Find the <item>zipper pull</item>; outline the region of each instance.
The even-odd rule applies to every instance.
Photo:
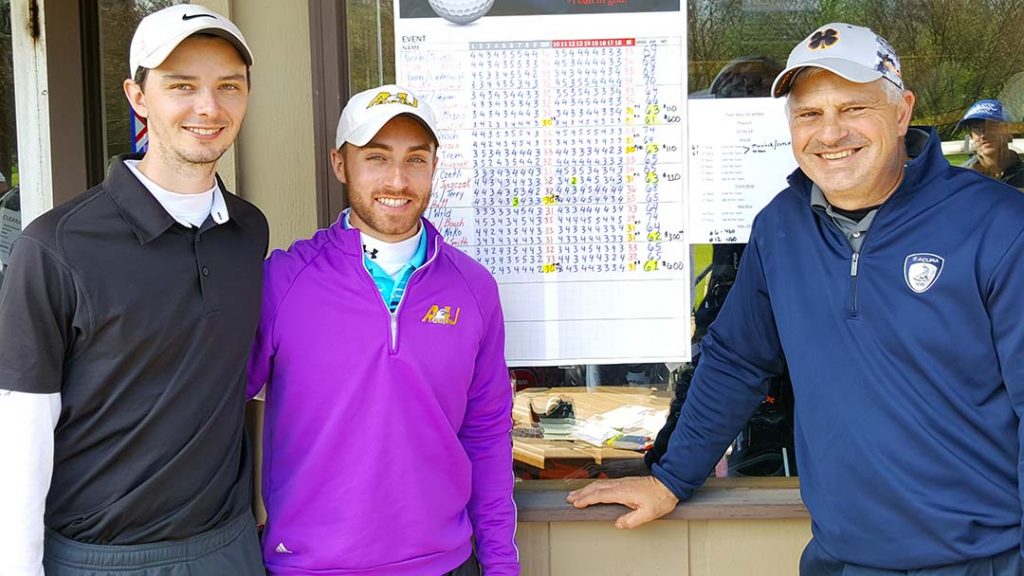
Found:
[[[859,253],[855,253],[852,255],[851,266],[851,271],[850,273],[851,277],[856,277],[858,272]]]

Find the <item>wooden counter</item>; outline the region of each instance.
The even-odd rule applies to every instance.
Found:
[[[561,396],[570,399],[573,404],[577,421],[627,405],[635,405],[662,410],[669,408],[671,397],[670,392],[638,387],[609,387],[590,389],[584,387],[534,388],[524,390],[516,394],[513,409],[514,424],[517,428],[532,427],[531,402],[543,406],[550,398]],[[527,438],[513,436],[513,460],[543,470],[550,459],[574,461],[583,467],[589,462],[601,464],[608,460],[626,460],[642,458],[643,453],[636,451],[599,447],[587,443],[568,440],[548,440],[541,438]]]
[[[670,520],[778,519],[808,519],[809,515],[800,497],[798,478],[765,477],[761,478],[710,478],[704,487],[696,491],[692,498],[681,504],[663,519]],[[577,489],[588,484],[591,480],[531,480],[517,483],[515,491],[519,522],[559,522],[612,521],[628,510],[618,505],[599,505],[580,510],[570,506],[565,499],[569,491]]]

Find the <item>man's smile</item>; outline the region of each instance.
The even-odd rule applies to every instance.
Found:
[[[406,198],[379,197],[377,197],[376,201],[388,207],[397,208],[402,207],[412,201]]]
[[[850,156],[856,152],[856,150],[845,150],[841,151],[821,153],[818,155],[827,160],[838,160]]]

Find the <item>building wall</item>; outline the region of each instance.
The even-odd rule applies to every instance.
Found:
[[[766,520],[733,520],[658,521],[634,530],[617,530],[611,522],[575,522],[519,523],[517,533],[523,576],[749,576],[792,576],[798,572],[800,554],[811,537],[809,519]]]
[[[310,236],[317,226],[314,162],[327,160],[314,158],[310,40],[308,11],[303,3],[274,0],[204,0],[199,2],[230,17],[240,28],[254,53],[255,62],[252,71],[252,90],[246,118],[234,151],[236,172],[233,190],[262,209],[270,222],[271,248],[287,247],[293,240]],[[223,177],[230,177],[231,158],[225,157],[220,170]]]

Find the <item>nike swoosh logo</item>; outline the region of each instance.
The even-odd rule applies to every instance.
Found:
[[[217,18],[213,16],[208,14],[192,14],[194,15],[182,14],[182,21],[188,20],[195,19],[193,18],[207,17],[215,19]]]

